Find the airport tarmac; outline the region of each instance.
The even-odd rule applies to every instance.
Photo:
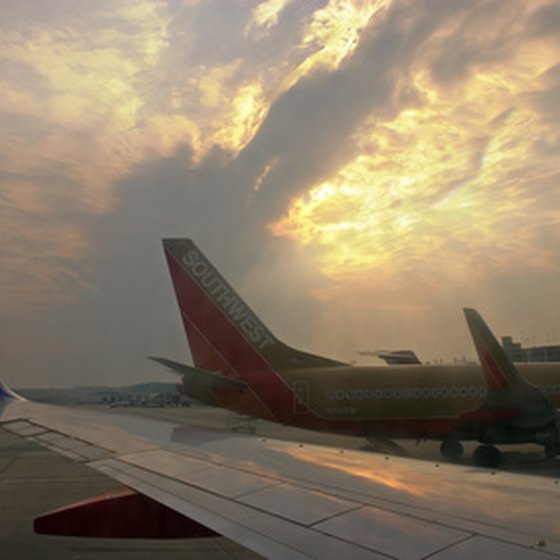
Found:
[[[1,558],[8,560],[37,560],[51,557],[60,560],[125,560],[194,558],[208,560],[254,560],[261,557],[225,538],[158,541],[154,540],[88,539],[44,536],[34,534],[32,526],[34,517],[46,511],[117,488],[118,483],[86,467],[0,429],[0,534]],[[364,439],[312,432],[241,417],[220,409],[200,406],[193,406],[188,408],[156,408],[112,409],[111,412],[145,415],[172,421],[185,422],[257,434],[268,437],[333,446],[348,449],[360,449],[364,444]],[[505,470],[557,477],[560,473],[559,461],[544,462],[540,449],[535,446],[510,446],[505,455]],[[425,442],[416,447],[416,442],[406,441],[402,443],[403,452],[425,460],[440,461],[437,442]],[[466,462],[471,461],[469,453],[475,444],[466,444]]]
[[[312,431],[278,424],[253,418],[243,417],[231,412],[218,408],[196,405],[190,408],[124,408],[115,410],[127,414],[140,414],[170,421],[182,421],[220,429],[226,428],[233,431],[252,433],[264,437],[346,449],[372,451],[389,455],[401,455],[438,463],[444,461],[439,451],[440,441],[399,440],[395,442],[379,440],[374,444],[364,438]],[[545,459],[542,446],[529,444],[498,445],[503,454],[503,464],[500,468],[505,471],[557,478],[560,476],[560,457],[553,460]],[[464,442],[464,456],[460,464],[474,465],[472,457],[475,449],[479,444],[475,442]]]
[[[189,558],[208,560],[258,560],[260,556],[225,538],[162,540],[88,539],[38,535],[33,532],[33,520],[37,515],[73,502],[98,495],[118,487],[118,483],[83,465],[56,454],[34,443],[22,439],[0,428],[0,559],[5,560],[43,560],[47,558],[59,560],[174,560]],[[165,409],[149,409],[152,414],[155,410],[165,414]],[[188,417],[195,409],[186,409]]]

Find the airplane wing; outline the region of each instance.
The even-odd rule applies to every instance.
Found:
[[[143,496],[268,558],[426,559],[445,560],[477,557],[544,560],[560,556],[560,486],[556,480],[455,465],[448,465],[260,438],[131,416],[43,405],[22,399],[4,387],[0,387],[0,423],[2,428],[47,447],[111,477]]]

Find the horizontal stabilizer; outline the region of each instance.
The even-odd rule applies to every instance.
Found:
[[[174,373],[182,376],[185,381],[185,385],[194,384],[198,386],[213,389],[224,391],[233,391],[242,392],[246,387],[246,383],[240,380],[225,376],[218,372],[211,371],[193,367],[176,361],[161,357],[149,356],[149,359],[158,363],[164,366]]]

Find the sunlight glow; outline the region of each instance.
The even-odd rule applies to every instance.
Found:
[[[555,59],[550,52],[540,50],[536,53],[519,52],[516,64],[506,68],[492,68],[471,76],[467,89],[446,88],[436,83],[421,66],[413,76],[417,100],[391,120],[380,120],[374,115],[354,137],[360,153],[326,182],[315,186],[294,201],[283,218],[270,226],[273,233],[319,249],[323,271],[335,280],[370,271],[390,277],[412,271],[420,260],[426,269],[440,269],[439,274],[484,274],[484,263],[503,268],[520,261],[537,266],[552,266],[547,250],[535,243],[533,226],[527,212],[536,198],[525,188],[526,182],[553,187],[555,171],[549,157],[536,163],[535,144],[543,133],[543,124],[528,102],[527,90],[534,88],[540,75],[555,64]],[[543,219],[560,224],[560,218],[552,209],[543,213]],[[516,223],[515,236],[509,228]],[[447,269],[441,269],[442,257]]]
[[[317,464],[327,468],[349,474],[360,479],[367,480],[383,487],[387,487],[414,496],[423,496],[427,494],[426,488],[410,479],[407,472],[390,471],[387,467],[381,471],[373,469],[367,463],[362,456],[355,453],[349,454],[344,456],[344,461],[340,461],[340,456],[335,455],[332,449],[315,447],[310,453],[304,448],[301,447],[296,450],[289,448],[284,449],[284,453],[290,455],[299,460],[305,461],[311,464]]]
[[[293,0],[266,0],[255,7],[253,11],[253,19],[251,23],[254,26],[268,30],[276,25],[280,14],[285,7],[290,4]]]
[[[338,0],[330,0],[326,6],[314,13],[312,20],[306,29],[300,48],[311,52],[296,68],[287,73],[282,82],[281,91],[287,90],[304,77],[319,69],[335,70],[343,60],[351,54],[357,46],[361,33],[368,24],[375,14],[390,4],[391,0],[356,0],[352,1]]]
[[[229,105],[231,110],[230,118],[228,122],[219,121],[216,125],[216,133],[209,138],[208,144],[216,143],[226,149],[236,152],[240,151],[251,139],[266,115],[267,107],[263,95],[261,84],[254,82],[255,83],[245,85],[239,88]]]
[[[118,182],[146,158],[170,157],[183,145],[194,169],[217,149],[233,162],[254,139],[276,101],[299,102],[285,93],[308,78],[309,88],[301,88],[303,97],[313,91],[313,77],[351,68],[356,53],[371,57],[374,70],[386,54],[357,50],[389,32],[412,38],[417,18],[430,12],[391,0],[328,0],[308,9],[292,0],[269,0],[244,6],[238,26],[225,29],[223,15],[197,0],[181,1],[173,10],[164,3],[117,0],[110,4],[92,4],[75,11],[38,6],[37,14],[13,8],[14,25],[0,26],[1,137],[1,229],[5,236],[18,229],[18,219],[36,221],[63,207],[73,215],[101,216],[115,209]],[[552,30],[539,32],[533,17],[546,2],[538,1],[497,9],[479,3],[444,17],[432,13],[434,28],[408,51],[391,45],[390,91],[368,115],[365,110],[341,140],[340,158],[322,176],[291,187],[300,194],[274,214],[269,231],[308,248],[329,280],[353,291],[357,282],[390,282],[409,273],[472,279],[522,263],[542,268],[555,267],[553,244],[536,226],[559,230],[560,216],[550,200],[558,195],[559,42]],[[261,150],[267,160],[253,162],[256,174],[247,173],[247,191],[256,192],[286,164],[276,140],[289,143],[281,131]],[[80,263],[88,245],[69,225],[67,250]],[[37,236],[42,251],[49,255],[60,243],[63,229]],[[24,254],[27,232],[11,239],[10,252]],[[46,281],[35,286],[45,294],[54,288]],[[297,121],[285,132],[297,135]],[[361,90],[355,96],[364,104]]]

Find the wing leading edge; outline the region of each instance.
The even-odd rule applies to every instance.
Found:
[[[437,465],[419,461],[270,440],[123,415],[114,415],[42,405],[3,395],[0,422],[4,428],[96,469],[139,493],[212,530],[230,538],[269,558],[323,558],[328,557],[437,559],[470,558],[479,553],[498,557],[540,559],[560,556],[560,529],[556,522],[560,514],[560,489],[553,479],[493,472],[452,465]]]

